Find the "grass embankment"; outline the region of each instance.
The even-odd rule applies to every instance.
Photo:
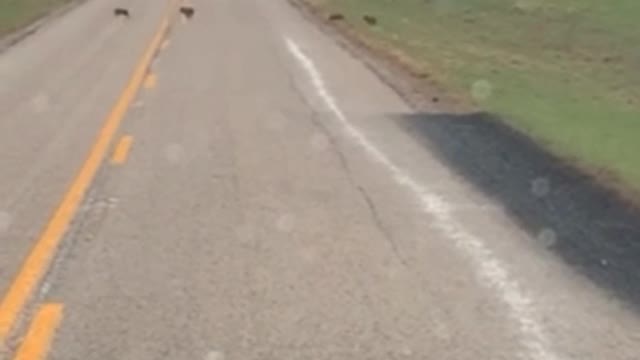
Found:
[[[40,18],[60,6],[73,0],[0,0],[0,38],[25,26]]]
[[[367,37],[400,50],[418,63],[429,76],[455,93],[467,97],[483,109],[499,115],[514,127],[528,134],[558,155],[576,162],[592,171],[612,175],[626,187],[636,191],[640,190],[640,45],[640,32],[636,24],[640,16],[640,0],[601,1],[595,0],[306,0],[326,11],[343,14],[349,23]],[[375,16],[379,23],[370,27],[362,19],[364,14]]]

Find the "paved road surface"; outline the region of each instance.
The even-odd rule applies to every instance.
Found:
[[[117,0],[133,14],[129,21],[112,17],[113,2],[91,0],[0,56],[0,251],[0,289],[6,294],[0,309],[0,331],[7,326],[1,358],[37,359],[51,344],[48,360],[154,359],[532,359],[539,360],[636,359],[640,351],[640,320],[632,309],[573,271],[546,250],[549,232],[540,241],[527,235],[498,205],[483,197],[392,120],[397,115],[411,115],[411,109],[361,64],[281,0],[193,0],[197,15],[188,22],[161,1]],[[141,77],[150,57],[143,54],[148,47],[159,49],[146,77]],[[171,29],[165,34],[157,32],[165,20]]]

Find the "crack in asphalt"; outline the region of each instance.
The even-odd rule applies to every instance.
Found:
[[[289,85],[296,95],[309,111],[309,117],[314,127],[325,135],[329,141],[330,147],[338,159],[340,166],[344,171],[350,184],[360,195],[367,207],[371,216],[372,221],[375,227],[388,243],[397,259],[405,268],[410,269],[410,266],[400,250],[398,245],[391,232],[385,224],[375,203],[371,196],[366,189],[366,188],[356,181],[352,170],[344,153],[335,137],[324,124],[320,121],[321,115],[308,100],[303,92],[296,83],[290,71],[287,71]]]

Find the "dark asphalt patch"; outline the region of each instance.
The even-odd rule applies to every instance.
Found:
[[[545,151],[531,140],[513,130],[491,115],[485,113],[455,114],[440,113],[436,114],[419,113],[400,116],[399,122],[412,136],[483,193],[504,206],[510,215],[534,238],[560,257],[568,264],[603,288],[608,290],[640,311],[640,210],[621,199],[617,193],[606,188],[592,178]]]

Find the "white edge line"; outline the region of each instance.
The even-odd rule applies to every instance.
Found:
[[[440,195],[431,191],[427,187],[413,179],[407,172],[397,166],[360,131],[351,124],[329,91],[321,74],[313,62],[294,40],[284,37],[289,52],[299,63],[307,74],[317,94],[339,122],[346,134],[361,147],[376,162],[384,166],[391,174],[395,182],[415,195],[422,211],[433,219],[433,225],[443,236],[454,241],[455,245],[472,263],[480,280],[485,287],[495,290],[508,309],[509,315],[518,325],[521,335],[521,341],[527,352],[526,357],[535,360],[559,360],[560,358],[551,350],[548,338],[542,326],[537,319],[532,299],[526,295],[519,283],[510,277],[506,267],[485,244],[483,240],[470,233],[453,218],[451,205]]]

